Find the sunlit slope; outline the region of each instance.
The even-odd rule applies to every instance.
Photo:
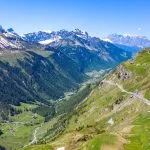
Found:
[[[63,147],[68,150],[97,150],[101,149],[104,150],[113,149],[117,150],[121,149],[130,150],[145,150],[150,149],[149,141],[150,137],[149,130],[150,132],[150,114],[149,95],[148,95],[150,88],[149,89],[150,80],[149,76],[150,66],[150,50],[147,49],[142,52],[138,54],[134,60],[126,62],[120,66],[107,77],[103,82],[99,84],[83,102],[73,111],[73,115],[70,119],[65,131],[57,138],[53,141],[46,141],[46,145],[44,144],[43,146],[50,145],[54,148]]]

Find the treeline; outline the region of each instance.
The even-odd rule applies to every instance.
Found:
[[[59,116],[59,121],[54,124],[52,129],[47,130],[47,132],[40,142],[41,143],[46,143],[47,139],[49,142],[49,140],[53,140],[58,136],[63,133],[63,132],[66,128],[72,115],[77,113],[75,109],[79,103],[80,103],[88,96],[92,89],[91,85],[89,84],[72,96],[67,100],[63,100],[57,103],[55,107],[55,112],[53,117],[55,117]]]
[[[21,113],[21,110],[17,110],[11,106],[7,104],[2,101],[0,101],[0,111],[1,109],[0,114],[0,121],[8,121],[8,120],[11,121],[11,120],[9,120],[9,117],[9,116],[13,116],[17,114]]]
[[[49,121],[51,119],[55,116],[55,109],[54,105],[48,106],[49,105],[40,104],[38,107],[32,110],[33,113],[36,113],[44,117],[45,118],[45,122]]]

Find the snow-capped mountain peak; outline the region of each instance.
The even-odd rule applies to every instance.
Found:
[[[54,32],[56,31],[44,31],[46,30],[42,31],[36,32],[24,34],[23,38],[27,41],[38,42],[38,43],[46,45],[51,43],[55,41],[59,41],[60,39],[73,38],[78,37],[82,39],[87,39],[89,36],[87,32],[82,31],[78,29],[76,29],[73,31],[68,31],[64,29],[62,30]]]
[[[105,40],[113,42],[111,43],[122,45],[136,47],[143,48],[150,47],[150,41],[147,37],[143,36],[134,35],[128,34],[121,34],[123,35],[119,34],[112,34],[110,35],[106,38],[102,39]]]
[[[78,29],[71,31],[64,30],[47,32],[48,31],[42,31],[30,33],[25,34],[22,38],[11,28],[3,32],[3,28],[1,28],[2,33],[0,35],[0,50],[24,50],[40,48],[45,49],[53,48],[52,49],[60,51],[66,55],[68,57],[76,61],[79,59],[81,60],[86,59],[84,60],[88,63],[94,61],[95,61],[100,64],[103,62],[106,63],[116,65],[116,63],[126,59],[131,56],[130,53],[129,53],[122,49],[118,48],[109,42],[105,42],[100,39],[95,37],[89,36],[87,32],[82,31]]]
[[[41,43],[39,44],[47,45],[53,42],[56,42],[60,40],[61,39],[63,39],[59,36],[54,37],[43,41],[38,42]]]
[[[23,49],[23,47],[24,47],[22,43],[23,41],[23,39],[11,28],[10,28],[6,30],[2,28],[4,27],[0,26],[0,50],[4,50],[9,49],[13,50],[14,49]]]
[[[9,30],[8,28],[4,34],[7,38],[10,38],[16,40],[14,39],[21,38],[14,30],[13,28],[9,28]]]

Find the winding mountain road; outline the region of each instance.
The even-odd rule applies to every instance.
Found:
[[[145,104],[150,105],[150,100],[147,99],[142,96],[144,95],[142,95],[138,92],[129,92],[124,89],[123,86],[119,85],[120,84],[115,83],[111,80],[103,80],[102,83],[106,83],[110,85],[118,87],[120,90],[121,91],[131,95],[143,101]]]

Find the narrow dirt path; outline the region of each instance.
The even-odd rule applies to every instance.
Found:
[[[101,82],[106,83],[113,86],[117,86],[121,91],[131,95],[143,101],[145,104],[150,105],[150,100],[147,99],[143,97],[144,96],[138,93],[140,92],[129,92],[124,89],[123,86],[119,85],[120,84],[115,83],[111,80],[104,80]]]
[[[29,144],[30,145],[35,144],[37,141],[37,132],[39,129],[39,127],[37,127],[34,131],[33,135],[33,139],[32,140]]]
[[[24,146],[24,148],[33,144],[37,143],[37,132],[39,129],[39,127],[38,127],[34,130],[33,134],[33,138],[31,142]]]

